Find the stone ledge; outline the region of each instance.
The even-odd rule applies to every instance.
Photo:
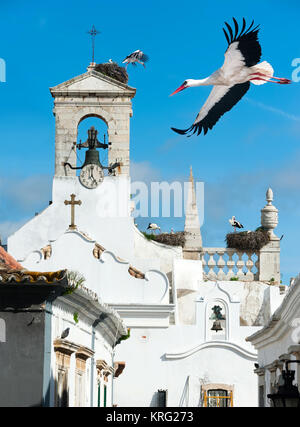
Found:
[[[75,352],[79,350],[80,346],[74,343],[67,340],[61,339],[55,339],[53,343],[55,352],[59,352],[70,355]]]
[[[80,358],[81,359],[86,360],[94,355],[94,351],[90,349],[87,347],[82,346],[76,351],[75,356],[76,358]]]

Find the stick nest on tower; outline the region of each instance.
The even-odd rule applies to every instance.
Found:
[[[179,246],[184,247],[185,243],[185,234],[182,230],[181,232],[169,233],[153,234],[147,233],[143,233],[145,237],[149,240],[153,240],[159,243],[171,246]]]
[[[127,84],[128,82],[128,75],[126,70],[124,67],[120,67],[117,63],[113,62],[112,63],[108,63],[96,64],[96,65],[94,69],[99,72],[122,83]]]
[[[247,231],[236,233],[231,233],[227,234],[225,240],[227,244],[227,248],[232,248],[236,249],[240,251],[258,251],[268,243],[270,239],[267,231],[263,227],[259,227],[256,231],[252,231],[248,232]]]

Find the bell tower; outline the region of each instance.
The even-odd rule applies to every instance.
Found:
[[[78,126],[83,119],[90,117],[97,117],[104,121],[108,128],[108,158],[109,166],[118,162],[120,166],[116,169],[116,175],[124,175],[129,176],[130,170],[129,150],[130,132],[130,117],[132,117],[132,100],[137,90],[125,84],[96,70],[93,62],[85,73],[49,89],[54,99],[54,114],[56,123],[55,142],[55,176],[75,176],[77,171],[64,165],[68,163],[76,168],[76,149]]]

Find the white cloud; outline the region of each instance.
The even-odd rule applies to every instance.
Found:
[[[159,170],[153,167],[152,167],[150,163],[146,161],[141,162],[137,162],[131,161],[131,167],[130,165],[131,170],[130,172],[131,176],[131,180],[132,182],[137,181],[141,181],[147,183],[149,183],[153,181],[159,181],[161,176]]]

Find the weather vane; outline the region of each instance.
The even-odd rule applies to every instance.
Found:
[[[87,32],[89,33],[87,34],[90,34],[92,39],[92,63],[94,63],[94,59],[95,45],[95,39],[96,35],[100,34],[100,31],[97,31],[94,25],[93,25],[91,30]]]

